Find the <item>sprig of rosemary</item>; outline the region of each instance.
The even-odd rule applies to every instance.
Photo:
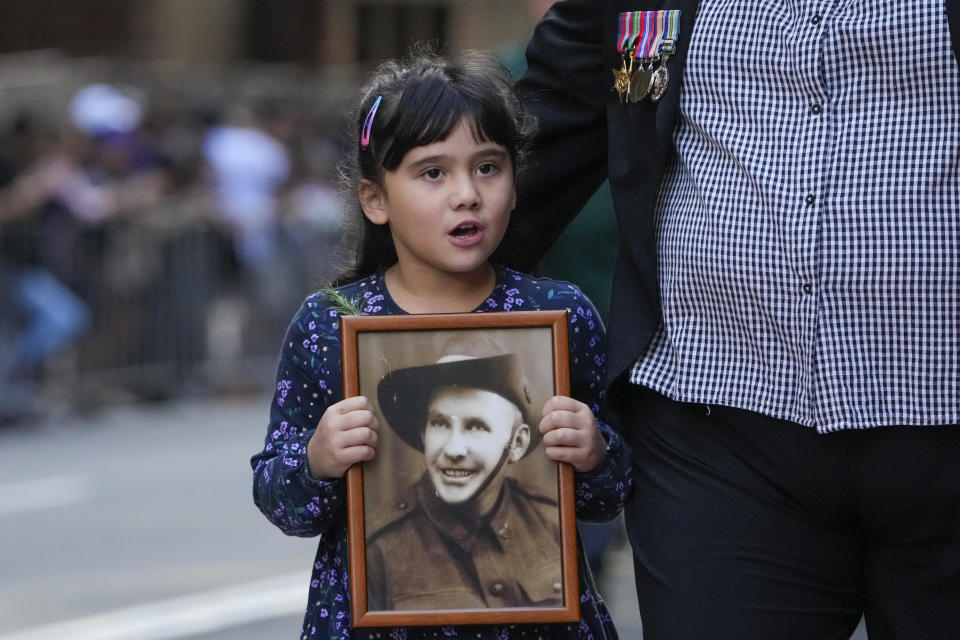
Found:
[[[362,313],[356,301],[345,296],[333,287],[325,287],[319,291],[321,297],[328,299],[331,303],[331,307],[341,315],[350,316],[361,316]]]

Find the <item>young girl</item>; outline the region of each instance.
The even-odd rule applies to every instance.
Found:
[[[517,198],[515,185],[532,125],[512,91],[508,75],[494,59],[482,54],[464,54],[450,59],[419,52],[407,60],[383,63],[365,88],[357,113],[352,181],[362,212],[362,234],[355,269],[337,289],[309,296],[293,319],[284,342],[264,450],[252,458],[255,503],[269,519],[288,535],[320,536],[301,638],[391,638],[552,639],[617,637],[605,605],[598,595],[581,547],[579,559],[580,623],[395,629],[350,629],[345,473],[350,466],[375,457],[379,426],[367,397],[343,398],[339,336],[340,313],[381,314],[568,309],[572,397],[554,397],[545,404],[539,426],[547,456],[574,466],[577,519],[610,520],[619,512],[632,486],[628,456],[621,438],[595,417],[602,394],[604,330],[592,303],[573,285],[511,271],[509,255],[490,260],[504,236]]]

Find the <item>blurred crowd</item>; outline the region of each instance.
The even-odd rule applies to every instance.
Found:
[[[92,407],[122,397],[157,398],[222,391],[260,383],[278,349],[285,325],[303,296],[326,282],[343,264],[337,248],[346,222],[335,182],[343,110],[337,96],[349,97],[348,83],[327,82],[286,69],[260,71],[271,80],[255,91],[230,85],[221,72],[205,70],[206,82],[161,83],[149,76],[142,82],[116,77],[59,73],[61,99],[39,96],[47,110],[37,109],[37,92],[23,91],[23,82],[5,81],[4,64],[0,64],[0,297],[0,421],[28,420],[52,411]]]

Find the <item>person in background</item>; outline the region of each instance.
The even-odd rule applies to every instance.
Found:
[[[54,138],[47,128],[23,112],[17,116],[3,137],[4,152],[0,157],[0,423],[34,420],[46,414],[49,407],[40,393],[44,370],[55,357],[87,331],[93,320],[88,304],[42,262],[41,206],[49,195],[49,181],[38,175],[47,153],[56,148]]]

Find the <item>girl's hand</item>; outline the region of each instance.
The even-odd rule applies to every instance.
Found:
[[[353,464],[371,460],[374,456],[378,438],[378,424],[371,404],[365,396],[354,396],[327,407],[307,445],[308,464],[311,476],[317,479],[341,478]]]
[[[589,407],[583,403],[569,397],[555,396],[545,403],[539,429],[543,436],[547,456],[555,461],[570,463],[576,471],[581,473],[593,470],[599,465],[603,458],[606,446],[606,442],[598,428],[595,417]]]

